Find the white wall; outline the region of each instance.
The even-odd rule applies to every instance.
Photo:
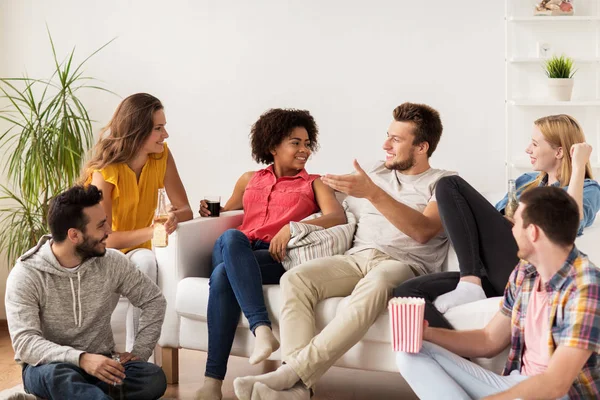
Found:
[[[432,160],[433,166],[457,170],[479,189],[498,191],[504,189],[504,7],[501,1],[466,0],[459,3],[437,0],[428,2],[387,0],[371,1],[346,0],[286,2],[281,0],[211,1],[105,0],[101,2],[9,0],[0,1],[0,35],[5,46],[0,55],[0,72],[5,76],[18,76],[26,70],[30,76],[47,76],[52,68],[45,23],[50,27],[59,53],[65,55],[75,45],[80,59],[115,36],[117,40],[90,61],[86,73],[105,82],[105,86],[123,97],[142,90],[160,97],[166,108],[171,146],[194,210],[203,194],[230,195],[235,179],[245,170],[257,168],[250,156],[248,141],[249,126],[269,107],[293,107],[310,109],[319,125],[321,149],[307,166],[312,173],[343,173],[351,170],[354,156],[365,165],[383,156],[381,149],[393,108],[404,101],[425,102],[440,110],[445,128],[440,145]],[[120,98],[96,93],[85,98],[93,118],[106,124]]]

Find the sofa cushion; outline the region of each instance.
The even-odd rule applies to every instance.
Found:
[[[208,278],[187,278],[179,282],[177,293],[176,308],[179,315],[191,319],[203,321],[207,321],[208,291]],[[315,314],[316,319],[315,324],[318,331],[322,330],[335,316],[338,310],[346,306],[349,298],[336,297],[327,299],[318,303]],[[279,311],[281,307],[280,285],[264,285],[263,290],[268,311],[273,325],[279,325]],[[387,309],[377,319],[375,323],[366,334],[364,340],[374,342],[391,343]],[[242,314],[238,326],[243,327],[250,327],[247,320]]]
[[[493,297],[469,303],[449,309],[444,315],[451,325],[458,330],[465,330],[478,329],[485,326],[492,318],[499,311],[502,297]]]
[[[176,298],[176,310],[178,315],[189,318],[194,320],[207,321],[207,312],[209,292],[209,278],[185,278],[178,283]],[[278,324],[281,305],[279,291],[279,285],[263,285],[263,291],[268,313],[271,320],[274,324]],[[247,319],[242,315],[240,319],[239,326],[250,327]]]
[[[201,321],[207,321],[207,312],[209,291],[208,278],[187,278],[180,281],[178,285],[176,301],[176,311],[180,316]],[[279,321],[279,312],[281,308],[280,285],[263,285],[263,292],[270,319],[274,325],[278,325]],[[339,304],[344,298],[331,298],[319,303],[316,308],[316,325],[318,330],[320,330],[335,317]],[[247,320],[242,313],[238,326],[248,328],[249,324]]]
[[[177,292],[176,309],[179,315],[195,320],[207,321],[208,291],[208,278],[187,278],[180,281]],[[468,304],[449,310],[446,316],[452,325],[459,330],[480,328],[484,326],[493,316],[498,311],[500,298],[491,298]],[[332,298],[319,302],[316,308],[316,327],[318,331],[322,330],[335,316],[337,312],[347,306],[349,298]],[[371,342],[390,343],[389,313],[385,310],[376,320],[372,327],[367,332],[363,340]],[[279,325],[279,312],[281,305],[280,285],[264,285],[263,290],[268,311],[273,325]],[[239,327],[249,327],[247,319],[241,315]]]

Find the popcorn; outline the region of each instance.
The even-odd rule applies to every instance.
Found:
[[[417,353],[421,350],[423,335],[423,327],[425,304],[424,298],[406,297],[398,297],[390,299],[388,306],[393,351],[399,351],[413,353]]]

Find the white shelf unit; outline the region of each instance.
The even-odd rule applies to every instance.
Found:
[[[514,106],[518,106],[555,107],[596,107],[600,106],[600,100],[582,100],[560,101],[556,101],[540,98],[542,99],[513,99],[509,100],[509,104]]]
[[[509,16],[508,19],[509,22],[589,22],[600,21],[600,16],[591,16],[589,15],[585,16],[581,16],[573,15],[571,16],[535,16],[521,17]],[[531,9],[533,13],[533,5]]]
[[[545,60],[545,59],[537,57],[511,57],[507,62],[514,63],[527,63],[538,64],[542,66]],[[572,57],[575,64],[587,64],[600,63],[600,57],[581,57],[577,58]]]
[[[591,163],[597,177],[600,173],[600,0],[578,0],[574,2],[575,13],[571,16],[534,16],[534,1],[505,0],[505,109],[506,179],[514,178],[523,173],[531,170],[531,165],[524,151],[530,140],[534,120],[543,116],[564,113],[574,116],[582,126],[588,142],[594,147]],[[575,86],[572,101],[553,101],[547,97],[546,77],[543,68],[545,59],[537,56],[537,46],[542,43],[550,44],[550,54],[565,54],[573,59],[577,72],[575,76]]]

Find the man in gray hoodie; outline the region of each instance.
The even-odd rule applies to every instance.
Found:
[[[166,307],[166,302],[159,288],[118,251],[106,248],[105,240],[112,231],[100,202],[103,194],[94,186],[76,186],[54,197],[49,207],[48,222],[52,236],[44,236],[36,246],[23,255],[11,272],[7,281],[6,300],[7,320],[16,360],[23,364],[23,381],[26,392],[47,399],[110,399],[109,392],[122,394],[128,399],[158,399],[166,391],[166,378],[161,368],[147,362],[159,337]],[[120,295],[127,297],[132,304],[142,310],[137,337],[131,353],[116,353],[110,322],[112,313]]]

